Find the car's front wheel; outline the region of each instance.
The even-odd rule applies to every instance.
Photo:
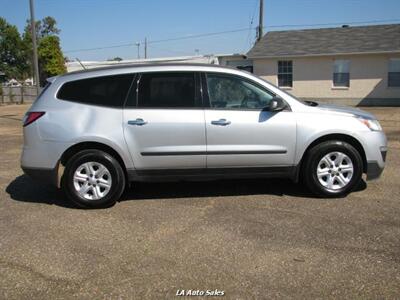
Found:
[[[359,183],[361,179],[363,171],[363,166],[362,159],[358,151],[351,144],[341,141],[326,141],[311,148],[307,154],[303,167],[303,176],[306,184],[312,192],[320,196],[335,197],[340,197],[345,195],[352,191]]]
[[[78,205],[83,207],[94,208],[106,207],[111,206],[119,199],[123,192],[125,187],[125,178],[124,173],[119,163],[114,157],[107,153],[99,150],[84,150],[76,154],[67,162],[62,181],[62,187],[68,198]]]

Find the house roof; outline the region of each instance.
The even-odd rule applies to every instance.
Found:
[[[273,57],[306,56],[334,55],[341,54],[383,53],[390,52],[400,52],[400,24],[391,24],[389,25],[382,25],[334,28],[313,29],[282,31],[271,31],[264,35],[246,55],[250,58]]]

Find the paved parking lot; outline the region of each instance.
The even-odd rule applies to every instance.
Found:
[[[369,108],[380,119],[389,139],[387,166],[380,181],[361,184],[358,191],[343,199],[315,199],[301,186],[286,180],[236,180],[212,182],[152,184],[136,184],[113,208],[102,210],[82,210],[73,208],[56,189],[39,185],[23,175],[19,167],[19,157],[22,140],[21,119],[28,106],[0,106],[0,299],[54,299],[58,298],[107,299],[172,298],[178,289],[223,290],[226,298],[244,299],[261,298],[399,298],[400,291],[400,108]]]

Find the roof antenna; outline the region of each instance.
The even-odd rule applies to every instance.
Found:
[[[85,71],[87,69],[79,59],[80,58],[76,58],[76,59],[82,67]]]

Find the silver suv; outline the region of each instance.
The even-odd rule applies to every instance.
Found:
[[[42,182],[48,182],[63,189],[70,200],[84,207],[101,207],[113,205],[120,197],[128,183],[135,181],[156,181],[259,177],[286,177],[304,182],[312,192],[324,197],[338,197],[348,194],[360,181],[364,172],[369,180],[378,178],[383,170],[387,148],[387,141],[379,123],[373,115],[358,109],[340,107],[299,100],[260,78],[239,70],[209,65],[158,65],[160,64],[98,69],[71,73],[49,79],[46,87],[24,118],[24,142],[21,165],[25,173]]]

